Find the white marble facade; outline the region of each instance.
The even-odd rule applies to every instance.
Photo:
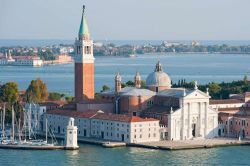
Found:
[[[180,108],[174,111],[171,111],[168,117],[168,134],[169,140],[185,140],[194,139],[213,138],[218,136],[218,114],[217,110],[210,107],[209,104],[209,98],[210,98],[209,94],[204,93],[197,89],[193,90],[186,94],[184,92],[183,96],[179,98]]]

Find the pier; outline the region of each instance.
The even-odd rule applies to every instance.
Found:
[[[0,149],[12,149],[27,150],[65,150],[67,149],[63,146],[38,146],[40,145],[35,146],[19,145],[0,145]]]
[[[132,143],[128,144],[128,146],[135,147],[147,148],[151,149],[168,150],[177,150],[196,149],[209,148],[220,147],[233,146],[237,146],[250,145],[250,140],[244,140],[240,141],[236,139],[226,138],[215,138],[213,139],[194,140],[178,141],[164,141],[154,142],[136,143]]]

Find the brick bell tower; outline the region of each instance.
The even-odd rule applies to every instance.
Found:
[[[81,22],[78,37],[79,38],[75,40],[75,101],[78,102],[85,100],[89,100],[94,99],[94,61],[95,59],[93,55],[93,42],[90,38],[90,36],[87,21],[85,14],[85,6],[83,6],[83,9]]]

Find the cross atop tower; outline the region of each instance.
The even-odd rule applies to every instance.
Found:
[[[85,5],[83,5],[83,14],[85,11]]]

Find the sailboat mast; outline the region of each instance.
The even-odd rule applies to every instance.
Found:
[[[14,143],[14,109],[12,105],[12,140]]]
[[[29,135],[29,139],[31,139],[31,103],[30,106],[28,113],[28,129]]]
[[[18,126],[19,124],[18,128],[19,132],[18,130],[19,136],[19,140],[21,143],[21,133],[20,132],[21,128],[20,130],[21,126],[20,128],[21,124],[21,118],[19,118],[19,121]]]
[[[47,117],[46,120],[46,127],[45,125],[46,129],[46,144],[47,142]]]
[[[3,126],[3,124],[2,126],[3,116],[3,111],[1,111],[1,131]]]
[[[26,118],[27,114],[25,109],[24,114],[24,123],[23,121],[24,129],[25,137],[24,138],[26,143],[26,128],[27,130],[26,123]]]
[[[2,127],[2,136],[4,139],[5,135],[5,110],[6,112],[5,108],[6,110],[5,106],[5,102],[4,104],[3,114]]]

